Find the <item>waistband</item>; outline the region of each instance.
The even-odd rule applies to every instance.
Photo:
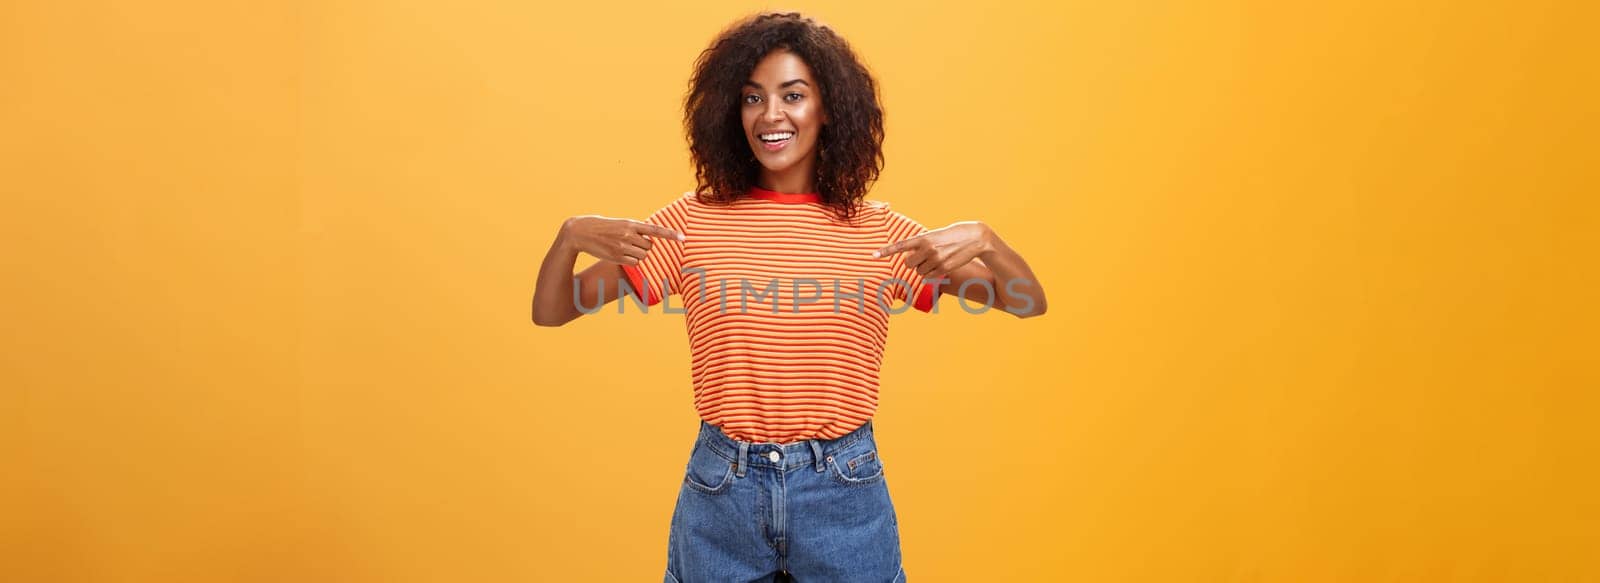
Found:
[[[844,448],[864,439],[871,439],[873,435],[872,419],[867,420],[859,427],[846,434],[834,439],[811,439],[785,444],[770,442],[759,443],[734,439],[723,433],[720,427],[711,424],[701,419],[697,444],[732,462],[736,462],[736,472],[739,477],[743,477],[748,466],[768,467],[786,471],[793,468],[811,465],[819,472],[823,470],[827,459]]]

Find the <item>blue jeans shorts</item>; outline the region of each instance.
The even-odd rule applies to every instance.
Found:
[[[792,581],[799,583],[905,583],[897,520],[887,487],[870,420],[850,433],[831,440],[806,440],[788,444],[748,442],[727,437],[719,427],[702,421],[686,469],[671,521],[665,583],[734,583]]]

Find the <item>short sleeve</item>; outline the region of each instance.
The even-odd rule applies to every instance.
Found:
[[[661,302],[663,297],[678,294],[682,288],[683,242],[668,238],[651,237],[651,248],[637,265],[621,265],[636,296],[645,300],[646,304],[652,306]],[[644,221],[688,235],[688,209],[693,193],[686,193],[652,214]]]
[[[923,312],[930,312],[933,306],[934,286],[923,283],[922,276],[905,262],[910,253],[903,252],[892,255],[893,264],[890,276],[917,290],[912,303],[914,308]],[[887,210],[887,226],[888,237],[885,245],[896,243],[925,233],[930,230],[919,222],[896,211]],[[886,288],[893,290],[896,297],[903,299],[907,298],[907,287],[894,283]]]

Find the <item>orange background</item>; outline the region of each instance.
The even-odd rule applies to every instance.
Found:
[[[1357,2],[1295,7],[1278,2],[1057,3],[893,6],[858,1],[797,3],[846,35],[879,77],[888,114],[887,170],[872,196],[931,226],[983,219],[1027,257],[1051,294],[1051,312],[1038,319],[913,312],[894,317],[877,424],[912,581],[1598,581],[1600,534],[1596,284],[1594,8],[1559,2]],[[533,277],[561,219],[580,213],[641,218],[692,185],[678,109],[692,60],[722,26],[758,5],[735,3],[237,2],[23,2],[0,10],[0,188],[4,188],[4,370],[0,392],[0,581],[658,581],[664,566],[668,521],[695,430],[681,316],[604,313],[552,330],[529,323]]]

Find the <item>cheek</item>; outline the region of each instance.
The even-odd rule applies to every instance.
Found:
[[[741,123],[741,128],[747,140],[755,139],[752,130],[757,116],[751,108],[746,107],[741,109],[740,113]]]
[[[804,107],[802,113],[803,122],[809,127],[814,128],[820,126],[820,110],[811,103],[807,103]]]
[[[791,118],[799,129],[805,130],[805,134],[809,136],[813,141],[816,137],[816,132],[820,125],[820,120],[816,109],[808,104],[795,110]]]

